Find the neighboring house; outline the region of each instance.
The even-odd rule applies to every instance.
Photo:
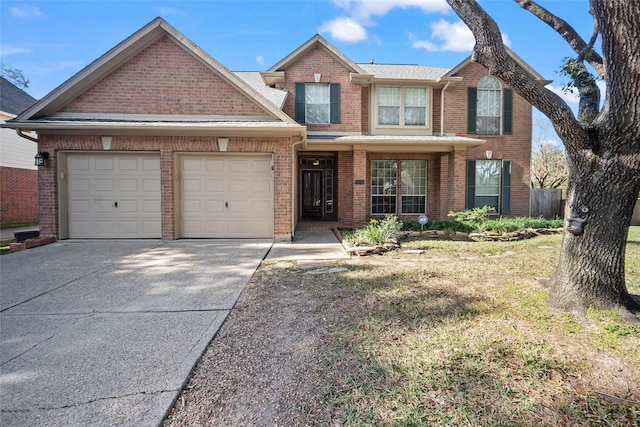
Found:
[[[417,65],[356,64],[317,34],[266,72],[231,72],[162,19],[157,18],[67,81],[6,126],[37,132],[41,151],[51,154],[45,166],[40,167],[40,232],[64,238],[230,238],[251,237],[290,240],[299,220],[324,221],[354,226],[366,223],[370,217],[392,214],[411,220],[425,213],[432,219],[446,219],[448,212],[486,205],[494,207],[497,215],[529,215],[529,175],[531,136],[531,106],[480,66],[467,60],[451,70]]]
[[[19,136],[15,130],[2,128],[0,132],[0,224],[5,226],[15,224],[37,223],[39,214],[38,209],[38,178],[37,169],[34,165],[34,157],[37,151],[37,144]],[[35,99],[3,77],[0,77],[0,123],[4,124],[8,120],[12,119],[35,103]]]

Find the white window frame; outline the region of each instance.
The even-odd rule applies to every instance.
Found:
[[[310,124],[330,124],[331,116],[330,101],[331,103],[330,87],[329,83],[305,83],[305,123]],[[326,121],[310,121],[317,116],[314,114],[310,114],[310,107],[326,107]],[[310,99],[312,95],[317,95],[316,91],[320,89],[321,87],[327,92],[323,94],[323,98],[320,103],[314,99]],[[325,97],[327,102],[323,102]]]
[[[402,160],[394,159],[376,159],[371,161],[371,184],[370,189],[371,193],[370,198],[371,204],[370,209],[371,215],[401,214],[406,216],[413,215],[417,216],[426,213],[428,192],[427,185],[427,173],[428,163],[426,159],[406,159]],[[407,162],[420,162],[423,166],[424,176],[417,177],[421,182],[411,186],[413,190],[418,190],[418,192],[405,192],[406,188],[402,183],[403,176],[407,179],[409,179],[405,173],[404,168],[409,169]],[[404,208],[403,197],[424,197],[424,204],[420,212],[404,212]],[[374,198],[382,198],[383,202],[375,205],[389,208],[380,212],[374,212]],[[393,204],[389,203],[384,199],[393,199]]]
[[[477,92],[476,117],[476,133],[479,135],[502,135],[502,110],[503,106],[502,93],[502,86],[499,80],[492,76],[484,76],[478,81]],[[490,121],[495,122],[497,118],[497,123],[492,126],[489,123]]]
[[[377,84],[372,86],[372,93],[370,105],[371,113],[371,117],[370,121],[373,134],[384,135],[432,135],[432,100],[433,93],[431,86],[423,86],[407,84],[402,85],[390,83],[392,84]],[[380,124],[380,107],[393,107],[398,109],[398,124]],[[394,88],[400,92],[400,98],[399,105],[389,105],[381,104],[381,99],[385,99],[381,94],[381,89],[386,88]],[[407,108],[424,108],[424,124],[407,124]],[[424,98],[423,105],[410,105],[411,102],[407,103],[408,93],[412,89],[419,89],[424,91]]]
[[[400,206],[401,214],[406,215],[415,215],[426,214],[427,204],[427,160],[400,160],[400,185],[401,189]],[[404,209],[405,205],[404,200],[405,197],[424,197],[424,203],[420,212],[405,212]],[[409,162],[418,163],[421,165],[421,170],[424,175],[416,177],[409,177],[407,173],[409,169]],[[420,179],[420,182],[413,183],[412,187],[413,191],[411,192],[406,192],[407,188],[404,181],[409,179]]]
[[[477,198],[490,197],[496,197],[496,206],[494,206],[495,212],[498,213],[501,211],[501,200],[502,178],[502,160],[493,160],[477,159],[475,166],[475,188],[474,203],[475,207],[483,207],[480,205],[490,205],[486,203],[477,203]],[[497,183],[491,185],[483,185],[482,180],[482,169],[488,172],[493,170],[497,170],[497,174],[490,175],[495,179],[497,175]],[[497,187],[497,191],[489,192],[482,192],[489,187]]]

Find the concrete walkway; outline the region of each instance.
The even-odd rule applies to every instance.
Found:
[[[349,258],[349,256],[340,242],[332,230],[326,229],[310,229],[296,231],[295,236],[292,242],[282,243],[274,243],[265,260],[287,260],[291,261],[312,260],[336,260]]]

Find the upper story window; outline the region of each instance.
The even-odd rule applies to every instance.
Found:
[[[492,135],[511,134],[512,130],[512,93],[511,89],[503,89],[498,79],[492,76],[484,76],[479,81],[477,87],[468,88],[468,133],[483,135]]]
[[[302,83],[300,82],[295,84],[295,120],[300,123],[315,124],[321,124],[340,123],[340,84],[336,83]]]
[[[411,87],[400,87],[382,86],[378,88],[377,98],[378,106],[378,125],[385,126],[426,126],[427,88]]]

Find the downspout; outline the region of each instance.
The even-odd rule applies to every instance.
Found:
[[[441,92],[441,130],[440,135],[442,138],[445,134],[444,127],[445,120],[444,122],[444,97],[445,91],[449,85],[450,83],[450,79],[449,81],[448,79],[446,84],[443,88]]]
[[[299,144],[304,144],[306,149],[306,137],[299,137],[302,139],[296,142],[294,137],[294,141],[291,145],[292,165],[292,193],[291,212],[292,216],[291,221],[291,239],[292,241],[295,234],[296,212],[296,193],[297,195],[296,187],[297,173],[293,173],[297,171],[296,170],[295,153],[296,153],[295,146]]]
[[[16,129],[17,134],[21,137],[32,141],[38,143],[39,143],[39,141],[38,139],[28,135],[24,134],[21,129]]]

